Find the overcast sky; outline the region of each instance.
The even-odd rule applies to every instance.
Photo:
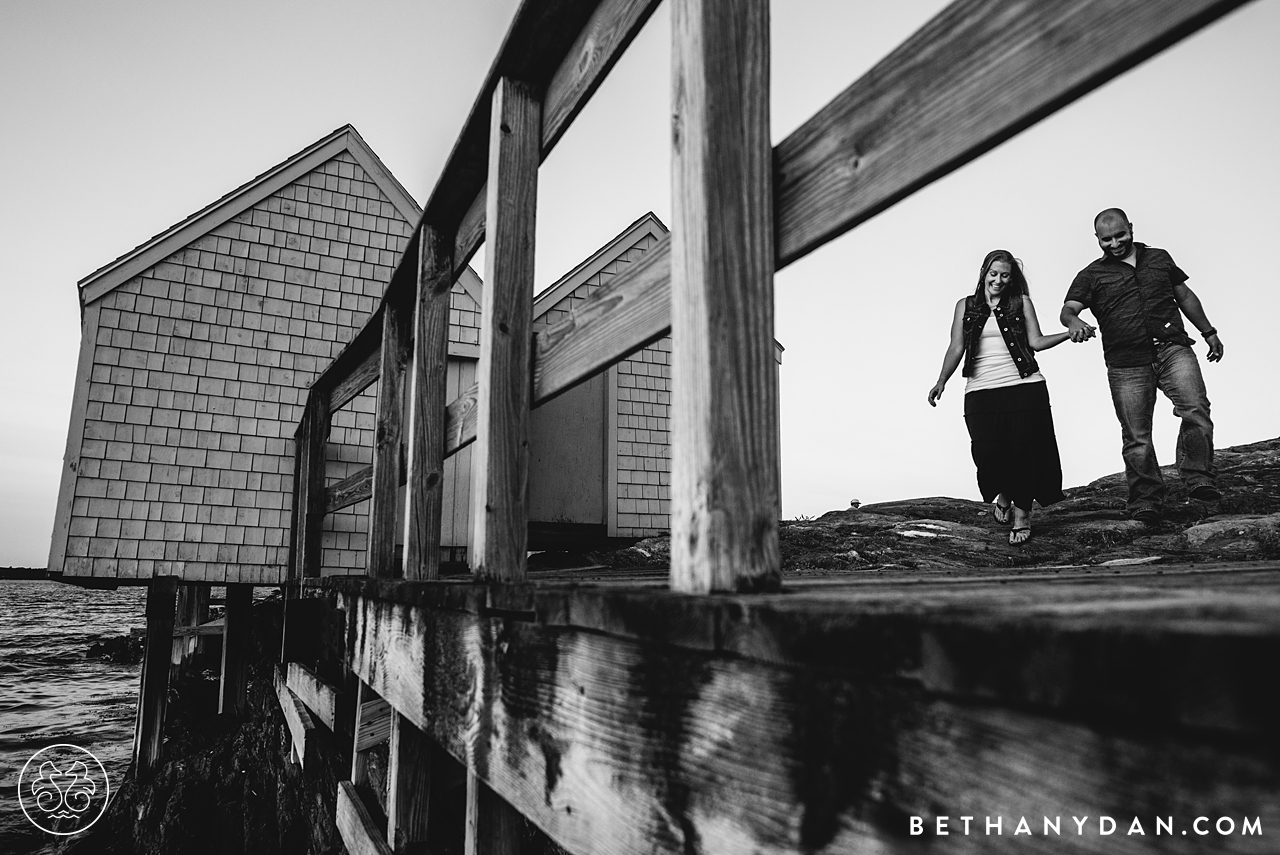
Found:
[[[1051,331],[1072,275],[1099,253],[1090,231],[1093,213],[1115,204],[1128,210],[1139,240],[1168,249],[1189,275],[1225,345],[1225,360],[1205,369],[1220,448],[1280,435],[1272,374],[1280,298],[1270,253],[1280,231],[1280,0],[1257,0],[783,271],[777,278],[777,337],[786,347],[781,387],[784,516],[816,515],[848,504],[933,495],[978,497],[962,414],[963,380],[955,377],[936,411],[924,402],[941,362],[954,300],[972,290],[983,254],[1000,246],[1023,258],[1043,325]],[[517,6],[516,0],[450,0],[175,3],[150,0],[5,0],[0,5],[0,145],[4,174],[0,208],[0,402],[0,567],[45,565],[80,341],[76,281],[345,123],[351,122],[420,204],[433,187]],[[664,4],[545,165],[539,185],[538,288],[546,286],[649,209],[669,224],[669,17]],[[941,0],[779,0],[773,4],[773,136],[779,141],[943,7]],[[1120,470],[1119,436],[1097,340],[1043,354],[1068,486]],[[1156,439],[1161,462],[1172,462],[1176,422],[1161,398]],[[981,64],[1002,49],[995,43],[971,61]]]

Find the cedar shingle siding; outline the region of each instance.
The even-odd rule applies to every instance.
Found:
[[[74,474],[62,570],[66,575],[129,578],[174,575],[189,581],[279,583],[287,561],[293,469],[293,436],[310,383],[352,337],[376,307],[413,227],[356,159],[345,150],[87,305],[85,336],[93,335],[88,395],[79,426],[73,414],[72,432],[82,429]],[[335,415],[327,474],[331,482],[368,463],[376,385]],[[357,573],[363,565],[367,522],[358,506],[327,518],[323,561],[332,570]]]

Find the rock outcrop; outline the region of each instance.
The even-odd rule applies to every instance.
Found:
[[[989,504],[940,496],[853,506],[811,519],[788,520],[781,523],[780,544],[784,578],[850,573],[974,575],[1041,572],[1069,564],[1108,567],[1137,564],[1237,561],[1280,558],[1280,438],[1216,451],[1223,499],[1211,504],[1188,498],[1173,466],[1162,469],[1170,493],[1163,520],[1152,526],[1130,519],[1125,509],[1126,487],[1122,472],[1067,491],[1065,501],[1034,512],[1032,539],[1019,547],[1008,544],[1008,527],[994,522]],[[572,576],[583,581],[616,574],[661,575],[669,565],[668,539],[651,537],[623,550],[567,556],[542,554],[531,558],[530,569],[568,575],[568,567],[586,568]]]
[[[1130,519],[1125,510],[1126,488],[1123,474],[1114,474],[1066,492],[1067,499],[1033,514],[1033,538],[1022,546],[1009,546],[1006,526],[994,522],[989,504],[950,498],[928,498],[873,504],[828,513],[814,520],[794,520],[783,523],[781,538],[784,572],[790,576],[839,572],[1004,573],[1074,565],[1110,566],[1140,564],[1234,561],[1280,558],[1280,438],[1217,451],[1216,458],[1223,498],[1211,504],[1188,498],[1172,465],[1162,471],[1170,492],[1163,519],[1152,526]]]

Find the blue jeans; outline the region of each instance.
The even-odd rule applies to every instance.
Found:
[[[1130,513],[1148,509],[1159,511],[1163,507],[1165,489],[1152,440],[1152,426],[1157,388],[1170,400],[1181,423],[1177,444],[1177,469],[1188,490],[1203,485],[1214,485],[1217,477],[1213,465],[1213,427],[1210,415],[1210,404],[1196,355],[1190,347],[1165,342],[1157,347],[1155,359],[1150,365],[1131,367],[1108,367],[1108,378],[1114,407],[1122,428],[1123,454],[1129,494],[1127,506]]]

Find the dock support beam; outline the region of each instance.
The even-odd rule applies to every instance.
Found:
[[[208,608],[209,588],[207,584],[193,583],[185,583],[178,585],[175,623],[175,627],[197,627],[208,621]],[[204,637],[200,635],[175,636],[172,643],[170,665],[170,680],[177,679],[182,673],[192,654],[203,649]]]
[[[433,775],[433,741],[399,713],[393,710],[391,716],[387,805],[387,843],[398,853],[425,853],[427,849],[428,817]]]
[[[219,699],[219,713],[242,717],[246,711],[247,689],[247,662],[251,624],[251,615],[253,586],[244,584],[228,584],[226,589],[225,618]]]
[[[522,816],[478,777],[472,769],[467,770],[466,817],[464,855],[519,855],[522,837]]]
[[[175,615],[177,580],[172,577],[159,577],[151,580],[148,586],[146,606],[146,641],[141,673],[141,685],[136,717],[133,751],[133,766],[136,778],[144,780],[152,775],[159,761],[166,708]]]

